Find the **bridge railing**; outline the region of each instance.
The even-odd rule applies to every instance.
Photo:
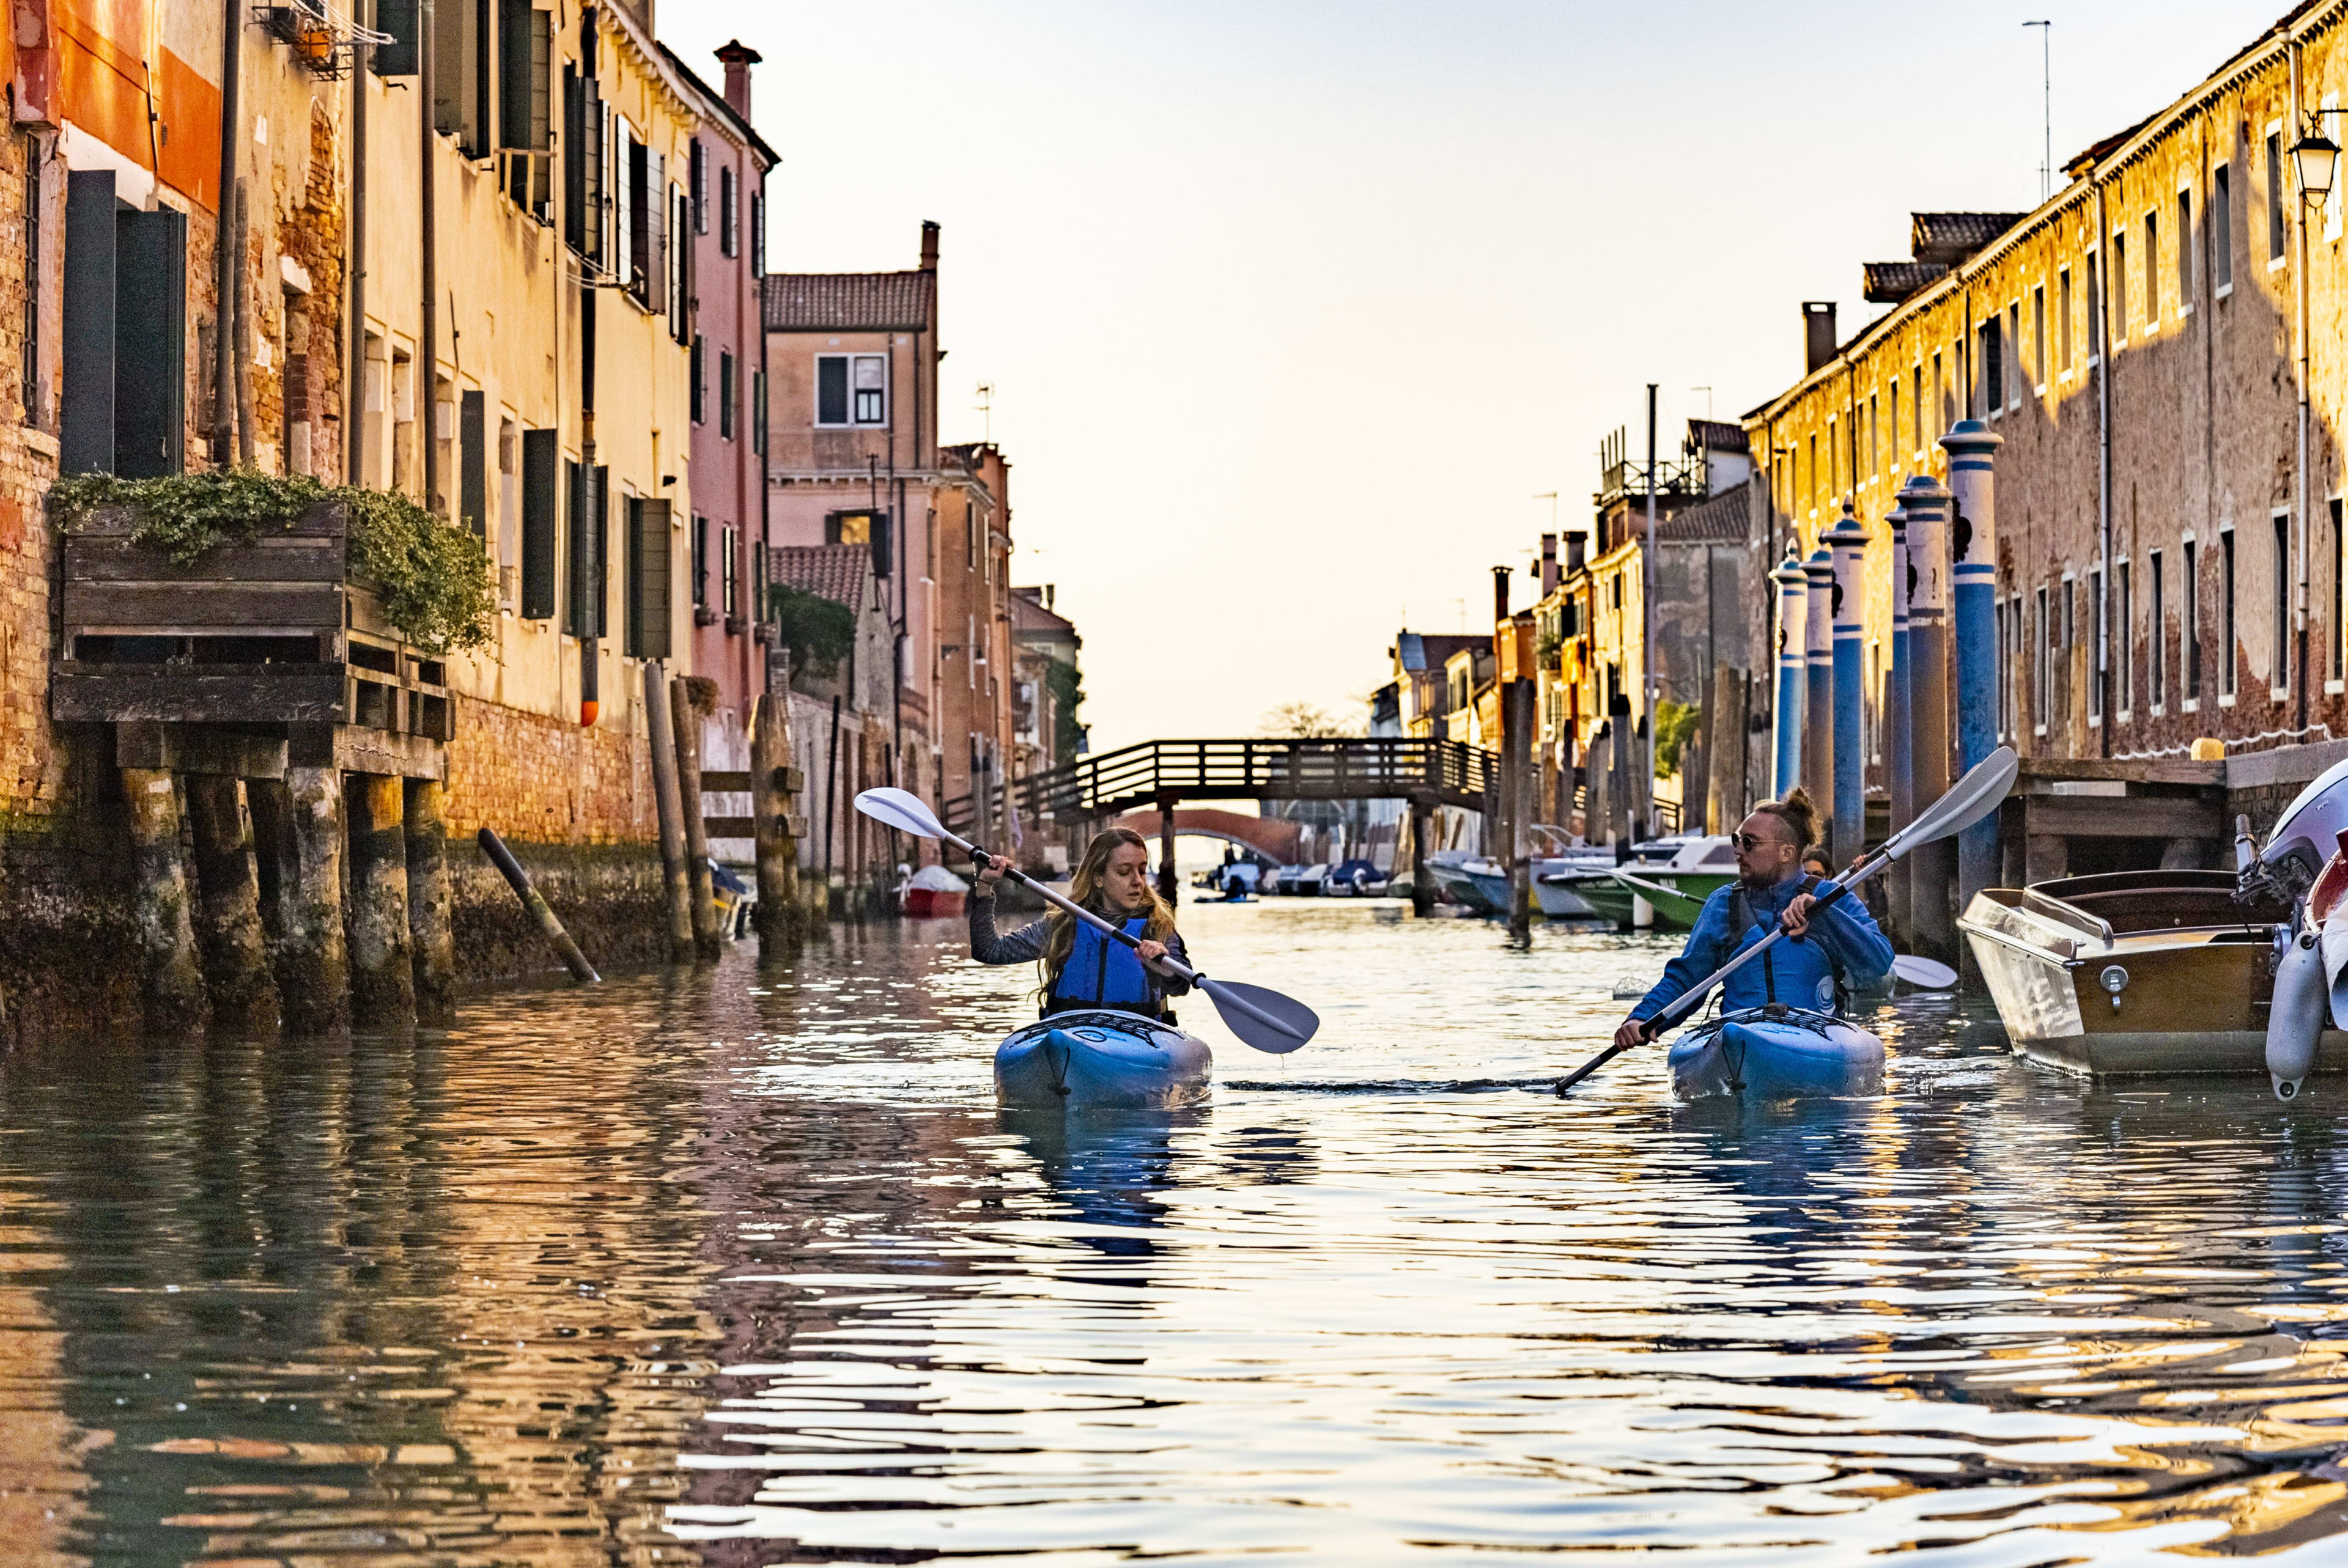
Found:
[[[1318,740],[1163,740],[1142,743],[1094,756],[1016,782],[1011,798],[1025,822],[1097,820],[1164,799],[1347,799],[1431,797],[1444,804],[1480,809],[1497,780],[1497,755],[1462,743],[1416,737],[1371,737]],[[945,824],[959,832],[977,821],[976,801],[966,794],[944,803]]]

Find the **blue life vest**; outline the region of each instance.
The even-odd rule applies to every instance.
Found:
[[[1759,964],[1748,964],[1722,985],[1722,1005],[1726,1011],[1743,1010],[1775,1003],[1841,1017],[1846,1013],[1848,989],[1839,961],[1820,942],[1800,939],[1782,942],[1763,954]],[[1775,920],[1757,920],[1741,884],[1730,884],[1729,914],[1732,940],[1716,962],[1723,964],[1776,928]],[[1812,892],[1820,880],[1814,875],[1806,876],[1797,891]]]
[[[1055,981],[1046,1011],[1085,1007],[1106,1007],[1156,1015],[1163,1009],[1155,980],[1130,948],[1118,943],[1088,924],[1077,922],[1069,958]],[[1145,915],[1123,922],[1124,931],[1138,939],[1145,935],[1148,920]]]

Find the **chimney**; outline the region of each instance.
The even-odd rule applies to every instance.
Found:
[[[724,95],[727,104],[747,124],[751,118],[750,67],[761,62],[762,56],[756,51],[734,38],[716,51],[716,56],[725,66]]]
[[[938,268],[940,226],[935,220],[924,220],[922,225],[922,238],[920,271],[934,272]]]
[[[1044,586],[1044,606],[1047,611],[1053,610],[1055,606],[1056,591],[1055,585],[1048,583]]]
[[[1557,554],[1557,537],[1555,533],[1544,533],[1541,537],[1541,555],[1540,576],[1541,594],[1544,599],[1555,591],[1559,583],[1559,572]]]
[[[1812,374],[1834,358],[1838,346],[1836,322],[1838,307],[1834,302],[1805,302],[1802,306],[1805,325],[1806,374]]]
[[[1579,574],[1585,567],[1587,533],[1580,528],[1566,531],[1564,536],[1567,550],[1566,572]]]
[[[1494,610],[1496,628],[1507,622],[1509,616],[1509,587],[1510,569],[1504,566],[1497,566],[1492,569],[1495,598]]]

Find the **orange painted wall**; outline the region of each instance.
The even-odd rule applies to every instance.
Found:
[[[53,0],[51,14],[58,65],[59,111],[67,118],[142,167],[153,169],[143,47],[145,44],[145,9],[139,0]]]
[[[219,89],[168,49],[160,51],[159,92],[162,135],[160,176],[164,183],[207,210],[215,208],[219,178],[221,97]]]

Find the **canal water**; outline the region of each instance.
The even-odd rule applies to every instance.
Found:
[[[225,1564],[1419,1563],[1648,1556],[1675,1564],[2152,1563],[2200,1553],[2348,1562],[2348,1086],[2283,1108],[2255,1085],[2087,1087],[2016,1063],[1991,1020],[1945,999],[1907,999],[1879,1020],[1894,1057],[1881,1098],[1779,1107],[1673,1104],[1654,1050],[1621,1060],[1567,1103],[1535,1091],[1596,1045],[1669,951],[1663,941],[1550,927],[1516,952],[1489,927],[1334,899],[1184,909],[1202,964],[1309,998],[1327,1027],[1292,1058],[1256,1056],[1186,1008],[1218,1049],[1219,1089],[1203,1109],[1085,1122],[998,1113],[987,1069],[992,1040],[1032,1013],[1025,972],[969,967],[952,922],[844,931],[791,970],[753,963],[475,999],[451,1030],[332,1042],[135,1042],[36,1050],[0,1063],[0,1557],[11,1563]]]

